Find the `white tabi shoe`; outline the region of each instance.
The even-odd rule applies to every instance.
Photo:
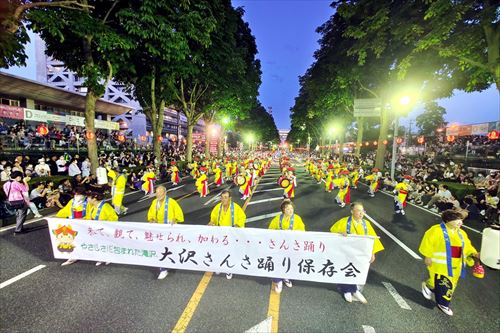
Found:
[[[422,281],[422,295],[428,300],[432,300],[432,296],[435,294],[427,287],[425,280],[423,283]]]
[[[444,313],[449,316],[453,316],[453,310],[452,312],[451,308],[438,304],[437,307]]]
[[[353,300],[352,295],[351,293],[344,293],[344,295],[343,295],[345,300],[350,303],[352,303]]]
[[[275,283],[274,290],[276,293],[280,294],[282,290],[283,284],[283,282],[281,281],[277,283]]]
[[[232,280],[233,275],[232,277],[232,273],[227,273],[226,275],[226,279],[230,280],[231,278]]]
[[[361,303],[366,304],[368,303],[365,297],[363,296],[359,290],[357,291],[353,294],[354,299],[360,301]]]
[[[161,270],[160,274],[159,274],[157,279],[160,280],[165,279],[168,275],[168,271],[166,270],[162,271]]]
[[[67,266],[72,264],[76,262],[77,260],[72,259],[68,259],[68,260],[62,263],[61,266]]]

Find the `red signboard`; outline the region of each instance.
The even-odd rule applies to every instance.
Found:
[[[24,118],[24,108],[20,107],[6,105],[0,104],[0,118],[6,118],[23,120]]]

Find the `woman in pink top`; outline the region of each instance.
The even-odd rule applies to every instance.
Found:
[[[19,208],[15,210],[16,216],[16,223],[15,234],[23,233],[23,225],[26,219],[28,207],[27,203],[29,202],[28,195],[28,183],[29,178],[25,177],[24,179],[22,172],[18,171],[14,171],[11,175],[11,180],[7,182],[3,185],[3,189],[6,195],[9,202],[21,200],[25,201],[23,207]]]

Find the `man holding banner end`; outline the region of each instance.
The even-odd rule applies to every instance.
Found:
[[[349,234],[356,235],[374,236],[375,237],[370,263],[373,263],[375,259],[375,254],[380,251],[385,250],[380,240],[377,236],[370,222],[364,219],[363,218],[365,211],[362,203],[358,202],[351,203],[351,216],[343,218],[338,221],[331,227],[330,231],[333,233],[339,233],[345,236]],[[366,299],[361,293],[357,285],[345,284],[339,284],[338,286],[346,301],[350,303],[355,299],[365,304],[368,303]]]
[[[210,217],[210,221],[208,225],[215,226],[220,226],[235,227],[244,228],[245,226],[246,216],[243,210],[237,203],[233,202],[231,196],[231,192],[227,189],[222,191],[221,196],[221,203],[217,204],[212,211]],[[232,274],[230,273],[226,273],[226,278],[231,280]]]
[[[147,218],[149,223],[153,223],[168,224],[172,225],[176,223],[180,223],[184,222],[184,215],[182,210],[180,206],[177,201],[167,196],[167,191],[165,187],[160,185],[156,189],[156,199],[154,199],[148,211]],[[159,280],[164,279],[168,274],[167,268],[160,268],[160,273],[158,277]]]

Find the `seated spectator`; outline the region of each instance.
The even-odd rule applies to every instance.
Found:
[[[38,164],[36,165],[34,170],[37,176],[38,175],[40,177],[46,177],[51,176],[51,171],[49,165],[45,163],[45,159],[43,158],[42,158],[38,160]]]
[[[81,175],[81,171],[79,167],[78,166],[78,161],[75,157],[75,159],[73,159],[68,168],[68,175],[71,177],[73,177],[77,175]]]
[[[47,196],[46,207],[51,208],[49,207],[57,206],[58,208],[62,208],[64,207],[60,201],[59,202],[60,197],[60,193],[58,189],[55,189],[55,186],[53,181],[49,181],[46,186],[47,194]]]
[[[37,208],[41,209],[46,207],[47,197],[47,189],[45,188],[45,184],[42,182],[37,182],[39,183],[35,183],[33,190],[31,190],[29,197],[31,202],[35,204]]]
[[[432,208],[436,202],[447,202],[453,198],[452,194],[449,190],[447,185],[441,184],[438,187],[438,192],[433,196],[432,197],[425,207],[428,208]]]
[[[60,184],[58,188],[60,195],[60,201],[63,206],[67,204],[71,199],[72,197],[73,187],[70,180],[69,179],[65,179],[60,182]]]
[[[65,157],[61,155],[57,161],[56,162],[57,167],[57,171],[59,175],[66,175],[67,173],[66,160],[63,158]]]

